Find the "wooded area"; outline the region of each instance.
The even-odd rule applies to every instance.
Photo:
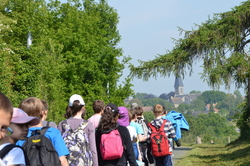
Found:
[[[118,80],[121,76],[126,63],[131,59],[122,55],[122,49],[116,46],[121,38],[117,29],[118,17],[117,12],[103,0],[97,2],[93,0],[73,0],[63,4],[56,0],[50,0],[48,4],[43,0],[34,1],[32,0],[25,1],[21,0],[3,0],[0,4],[0,87],[0,91],[6,94],[11,100],[14,106],[18,106],[19,102],[27,97],[34,96],[49,102],[49,119],[58,122],[63,119],[63,115],[68,102],[69,97],[73,94],[79,94],[83,96],[88,110],[87,115],[93,114],[92,109],[92,101],[99,99],[103,100],[107,103],[112,102],[118,105],[123,104],[123,100],[132,94],[130,79],[124,80],[122,85],[118,85]],[[32,44],[27,48],[27,37],[30,32],[32,39]]]

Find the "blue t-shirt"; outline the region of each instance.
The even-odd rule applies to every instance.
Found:
[[[135,122],[130,122],[130,126],[133,126],[136,130],[137,134],[144,134],[144,133],[143,129],[141,125]]]
[[[51,127],[46,131],[45,136],[50,139],[54,147],[57,152],[59,157],[64,156],[70,155],[69,154],[69,153],[68,149],[65,144],[63,139],[59,130]],[[29,129],[27,137],[30,137],[32,132],[38,129],[40,130],[43,127],[33,127],[29,128]],[[16,145],[22,146],[24,144],[25,140],[21,140],[17,141]]]

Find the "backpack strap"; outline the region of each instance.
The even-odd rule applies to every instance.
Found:
[[[152,132],[155,132],[159,130],[159,129],[162,130],[163,129],[164,130],[165,123],[168,121],[165,119],[164,119],[162,124],[160,128],[156,128],[158,127],[152,125],[151,123],[148,123],[148,126],[151,128]]]
[[[42,127],[41,131],[40,129],[40,134],[43,135],[45,135],[46,131],[51,127]]]
[[[8,154],[10,150],[11,150],[16,146],[13,144],[8,144],[10,145],[6,145],[0,152],[0,159],[2,159]]]
[[[46,126],[47,127],[49,127],[50,121],[47,121]]]
[[[32,136],[37,135],[35,134],[41,135],[45,135],[46,131],[51,127],[43,127],[40,129],[38,129],[32,132],[31,135]]]
[[[16,147],[21,149],[23,152],[25,160],[26,166],[30,166],[30,162],[29,161],[26,153],[22,147],[14,144],[8,144],[10,145],[6,145],[0,152],[0,159],[3,159],[12,149]]]

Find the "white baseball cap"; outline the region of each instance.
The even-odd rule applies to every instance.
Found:
[[[69,100],[69,106],[73,106],[74,101],[78,100],[79,101],[79,105],[85,105],[85,103],[83,99],[80,95],[76,94],[75,94],[71,96]]]

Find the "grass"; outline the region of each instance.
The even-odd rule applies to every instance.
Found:
[[[178,161],[175,165],[176,166],[250,166],[250,143],[248,142],[244,142],[236,141],[232,143],[227,145],[206,144],[208,145],[203,144],[189,145],[187,145],[194,148],[183,158],[184,159]]]

